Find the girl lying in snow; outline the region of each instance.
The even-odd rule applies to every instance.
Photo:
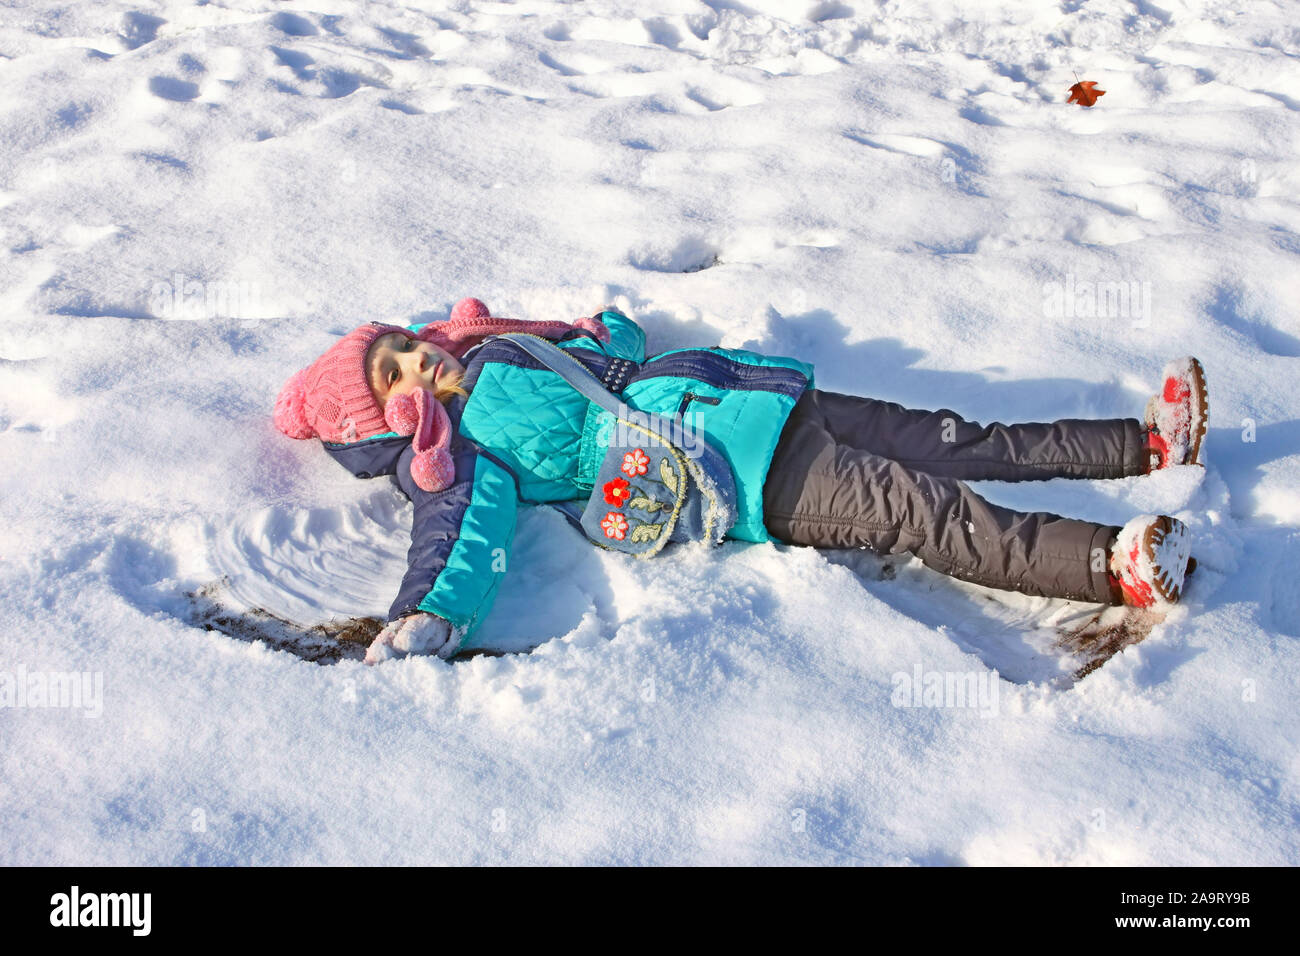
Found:
[[[1123,478],[1198,460],[1208,416],[1203,368],[1192,357],[1170,362],[1141,422],[1128,419],[981,426],[950,411],[908,410],[894,403],[815,389],[812,366],[799,360],[725,348],[677,348],[646,359],[643,329],[612,307],[572,323],[495,319],[478,299],[464,299],[446,321],[407,328],[373,322],[350,332],[284,385],[275,404],[275,424],[292,439],[320,438],[327,452],[360,478],[391,476],[415,506],[408,568],[384,627],[367,652],[368,664],[410,652],[452,657],[472,636],[490,609],[512,540],[518,502],[560,504],[591,498],[606,448],[595,436],[614,418],[502,333],[523,332],[558,343],[631,408],[654,412],[702,435],[725,456],[735,480],[735,521],[726,538],[914,554],[934,570],[985,586],[1104,604],[1162,608],[1178,601],[1190,558],[1187,528],[1171,516],[1139,515],[1120,528],[1043,513],[1022,513],[988,503],[960,479]],[[611,539],[624,539],[632,506],[626,480],[617,477],[600,488],[610,509],[601,526]],[[646,461],[638,449],[623,462],[628,477],[644,476]]]

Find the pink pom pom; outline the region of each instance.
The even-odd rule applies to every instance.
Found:
[[[417,485],[426,491],[433,492],[443,490],[451,485],[455,478],[454,462],[445,447],[437,446],[414,455],[410,468],[411,474]]]
[[[452,321],[464,319],[470,319],[491,316],[488,308],[481,300],[471,297],[461,299],[453,308],[450,317]]]
[[[274,424],[288,437],[300,440],[307,439],[315,436],[315,430],[306,417],[305,401],[304,370],[299,370],[286,382],[277,398],[274,410]]]
[[[419,411],[414,392],[395,396],[387,401],[384,412],[386,422],[393,431],[401,435],[414,435],[419,425]]]

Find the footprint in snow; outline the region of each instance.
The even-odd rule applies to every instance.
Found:
[[[135,50],[155,40],[159,27],[168,21],[153,15],[132,11],[124,14],[122,18],[122,24],[119,37],[124,46],[129,50]]]
[[[270,19],[272,26],[289,36],[296,37],[316,36],[320,32],[311,21],[300,15],[288,12],[280,12],[273,15]]]
[[[155,76],[150,79],[149,84],[150,92],[161,98],[176,102],[185,102],[193,100],[199,95],[199,88],[197,84],[171,77],[163,76]]]

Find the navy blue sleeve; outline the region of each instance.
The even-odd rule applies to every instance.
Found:
[[[416,485],[408,470],[414,451],[408,447],[399,460],[394,479],[414,506],[408,567],[388,615],[391,620],[419,611],[435,614],[451,622],[458,646],[470,638],[490,610],[498,587],[505,574],[508,553],[513,541],[519,496],[513,475],[489,456],[480,453],[475,444],[456,437],[451,446],[456,475],[453,484],[440,492],[427,492]]]

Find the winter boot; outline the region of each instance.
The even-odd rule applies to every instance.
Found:
[[[1185,524],[1169,516],[1142,515],[1131,520],[1121,529],[1111,550],[1110,575],[1113,590],[1125,605],[1144,608],[1167,608],[1179,600],[1190,561],[1190,536]]]
[[[1163,370],[1161,392],[1149,400],[1145,411],[1147,463],[1147,473],[1178,464],[1201,464],[1200,451],[1208,420],[1208,400],[1203,366],[1191,356],[1169,362]]]

